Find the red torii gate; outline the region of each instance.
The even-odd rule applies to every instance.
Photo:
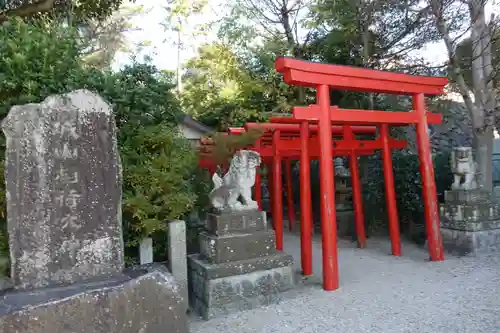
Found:
[[[325,290],[334,290],[339,287],[334,180],[332,160],[332,124],[345,124],[380,125],[380,138],[383,144],[383,158],[386,195],[393,255],[400,255],[400,243],[393,241],[399,238],[399,229],[395,198],[391,153],[389,147],[389,126],[416,125],[426,223],[426,227],[430,258],[435,261],[444,260],[442,242],[439,225],[435,182],[427,124],[434,117],[426,115],[424,95],[442,95],[444,87],[449,81],[445,78],[416,76],[358,68],[309,62],[283,57],[279,57],[275,64],[277,71],[283,73],[285,84],[316,88],[316,97],[317,105],[295,108],[293,114],[295,119],[306,121],[317,121],[320,152],[320,188],[323,199],[321,218],[323,265],[323,286]],[[343,110],[330,106],[330,88],[364,92],[412,95],[413,110],[409,112],[390,112],[366,110]]]
[[[254,147],[246,147],[260,153],[264,164],[271,170],[278,170],[268,174],[269,188],[271,195],[271,204],[273,215],[273,226],[276,231],[276,246],[278,250],[283,250],[283,235],[281,161],[285,160],[285,167],[289,168],[291,159],[300,159],[301,189],[300,193],[301,201],[301,256],[303,275],[312,275],[312,217],[310,195],[310,179],[309,160],[319,159],[318,138],[309,135],[309,129],[317,133],[317,125],[310,125],[308,121],[297,121],[295,118],[272,118],[270,123],[249,123],[245,125],[246,129],[260,128],[265,130],[264,135],[258,139]],[[336,156],[351,155],[351,176],[353,187],[353,200],[355,211],[355,217],[356,231],[359,247],[366,247],[366,234],[364,228],[364,221],[361,189],[357,161],[357,156],[374,154],[374,150],[383,149],[383,143],[380,139],[374,140],[356,140],[353,134],[376,134],[376,126],[334,126],[331,127],[333,136],[343,137],[343,140],[333,140],[334,146],[332,153]],[[201,166],[208,167],[214,173],[215,166],[207,149],[211,147],[205,142],[201,142],[204,146],[201,150],[203,159],[199,162]],[[289,212],[289,222],[294,221],[293,203],[291,199],[291,170],[287,169],[286,176]],[[257,172],[254,190],[256,200],[262,209],[261,176]],[[389,138],[389,149],[406,148],[406,141]],[[239,135],[245,132],[245,128],[229,128],[226,134]],[[399,229],[390,235],[393,244],[399,244]]]
[[[272,170],[267,177],[272,186],[268,186],[271,193],[271,204],[273,215],[273,225],[276,232],[276,246],[278,250],[283,250],[282,184],[281,177],[281,161],[285,160],[285,167],[289,168],[290,159],[300,159],[300,163],[301,231],[301,252],[302,270],[304,275],[312,275],[312,210],[310,196],[310,176],[309,161],[313,159],[319,159],[318,137],[310,137],[309,132],[317,132],[317,125],[310,125],[308,121],[297,121],[296,119],[283,117],[284,118],[272,118],[270,123],[246,123],[245,128],[263,128],[267,131],[256,143],[253,149],[261,153],[264,163]],[[374,154],[374,150],[384,148],[381,140],[356,140],[354,134],[376,134],[376,126],[332,126],[332,135],[344,137],[343,139],[334,141],[333,155],[338,156],[351,155],[353,192],[355,211],[356,230],[359,247],[366,247],[366,236],[364,225],[361,188],[357,163],[357,156]],[[291,219],[293,205],[290,201],[291,193],[291,181],[290,170],[286,170],[289,213]],[[261,185],[260,174],[257,173],[255,185],[255,199],[261,203]],[[407,145],[406,141],[389,139],[389,149],[405,148]],[[230,128],[228,132],[235,135],[243,134],[246,130],[242,128]],[[397,243],[399,239],[399,233],[393,242]]]

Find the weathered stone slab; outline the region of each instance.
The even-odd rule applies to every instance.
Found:
[[[500,229],[500,220],[493,220],[471,221],[456,221],[448,219],[442,216],[441,223],[441,227],[444,228],[457,230],[470,231],[480,231],[489,230]]]
[[[188,332],[186,313],[184,307],[179,305],[184,301],[178,292],[178,286],[165,268],[154,266],[145,271],[137,270],[105,280],[89,282],[81,282],[70,286],[40,289],[36,291],[23,291],[5,295],[0,300],[0,332],[59,333],[155,333],[161,332],[184,333]]]
[[[293,265],[293,257],[287,253],[278,252],[278,253],[268,256],[243,260],[217,264],[210,263],[205,260],[199,254],[189,255],[189,268],[192,274],[198,274],[204,279],[214,279],[237,275],[246,274],[261,270],[265,270]]]
[[[444,249],[451,254],[462,256],[469,255],[476,255],[484,253],[500,252],[500,229],[477,231],[471,231],[457,230],[445,228],[441,228]]]
[[[336,214],[337,218],[337,235],[340,237],[351,237],[356,235],[355,231],[355,227],[354,210],[343,210],[337,208]]]
[[[445,198],[445,202],[450,203],[462,203],[483,202],[487,202],[491,200],[492,196],[491,192],[479,189],[472,190],[453,190],[445,191],[444,198]]]
[[[116,139],[116,128],[111,107],[100,97],[86,90],[79,90],[64,95],[48,97],[44,102],[13,107],[2,123],[7,140],[5,173],[7,192],[8,229],[10,237],[11,273],[14,284],[19,288],[41,287],[56,284],[72,283],[100,275],[107,276],[120,272],[124,268],[121,217],[121,164]]]
[[[258,232],[247,234],[234,234],[222,236],[217,236],[204,232],[200,233],[200,251],[202,256],[212,263],[219,263],[242,260],[259,257],[267,256],[276,253],[275,242],[275,235],[273,230]]]
[[[454,203],[450,203],[446,202],[446,203],[440,205],[440,214],[446,219],[454,221],[476,222],[481,221],[489,220],[500,219],[500,204],[493,202],[473,202],[465,204],[463,203],[458,204]]]
[[[256,210],[252,211],[237,211],[217,213],[209,213],[206,225],[206,229],[211,233],[217,235],[224,235],[234,233],[249,233],[259,231],[266,231],[268,228],[265,212]]]
[[[250,309],[274,303],[281,299],[281,293],[295,287],[294,274],[291,266],[286,266],[263,271],[256,271],[251,273],[210,280],[203,279],[200,275],[195,274],[193,278],[193,285],[195,287],[190,296],[192,305],[195,311],[201,315],[206,320],[219,316]]]
[[[13,288],[14,287],[10,278],[0,276],[0,295],[5,291]]]

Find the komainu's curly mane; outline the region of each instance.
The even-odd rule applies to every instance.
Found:
[[[219,209],[227,208],[240,210],[243,209],[253,209],[257,207],[257,203],[251,199],[251,190],[255,181],[256,168],[260,165],[261,161],[260,155],[255,152],[247,150],[241,150],[234,155],[228,171],[222,178],[217,174],[213,175],[214,188],[210,194],[210,197],[214,208]],[[237,199],[241,198],[241,202]]]

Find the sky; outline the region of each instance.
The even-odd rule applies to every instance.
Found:
[[[154,64],[160,69],[175,70],[177,62],[177,53],[176,46],[171,43],[172,34],[167,33],[164,29],[161,24],[165,20],[166,12],[164,8],[165,0],[137,0],[134,4],[144,6],[144,10],[143,14],[137,15],[132,22],[139,30],[126,33],[126,37],[131,46],[145,41],[149,42],[149,46],[143,47],[139,53],[139,57],[150,56]],[[427,44],[425,47],[420,50],[414,52],[415,55],[420,55],[434,64],[440,64],[446,61],[447,57],[447,52],[443,42]],[[209,0],[210,8],[200,17],[196,19],[197,23],[214,21],[225,14],[224,5],[229,0]],[[184,61],[196,55],[196,49],[203,43],[216,40],[215,31],[210,34],[196,39],[192,45],[183,51],[181,58]],[[129,62],[130,54],[123,53],[119,53],[116,58],[113,67],[117,69]],[[487,18],[495,7],[495,13],[500,13],[500,6],[496,5],[494,0],[489,0],[486,9]]]
[[[154,64],[160,69],[175,70],[177,62],[177,49],[175,45],[172,45],[172,39],[175,39],[175,35],[165,31],[163,25],[168,14],[164,8],[166,0],[136,0],[133,5],[144,6],[143,13],[135,16],[131,23],[140,29],[126,33],[126,37],[130,45],[132,45],[147,41],[150,46],[143,47],[141,52],[139,52],[139,57],[146,56],[150,56]],[[210,6],[201,17],[197,19],[197,23],[210,22],[214,21],[225,12],[220,7],[224,0],[209,0]],[[202,43],[215,41],[216,37],[214,33],[197,39],[192,45],[182,52],[182,60],[184,61],[196,55],[196,50]],[[119,53],[116,58],[113,67],[116,69],[129,62],[130,54],[123,53]]]

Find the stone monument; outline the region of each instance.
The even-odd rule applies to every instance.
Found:
[[[334,159],[335,179],[335,196],[338,236],[343,237],[350,236],[355,237],[355,226],[354,213],[352,199],[352,194],[351,175],[349,170],[344,166],[344,158],[338,157]]]
[[[454,175],[454,181],[449,191],[445,191],[445,202],[440,205],[441,227],[444,249],[453,254],[462,255],[472,255],[500,250],[500,204],[494,201],[491,193],[478,187],[476,177],[476,165],[473,158],[472,147],[459,147],[454,149],[450,157],[451,168]]]
[[[124,272],[121,208],[121,164],[116,138],[117,131],[111,107],[99,96],[85,90],[79,90],[63,95],[48,97],[44,102],[13,107],[2,124],[7,140],[5,171],[7,195],[7,217],[11,262],[11,274],[14,290],[4,290],[0,298],[0,332],[61,333],[187,332],[186,311],[180,305],[183,301],[178,292],[178,287],[169,273],[160,266],[142,267]]]
[[[260,164],[260,155],[252,151],[242,150],[234,155],[229,170],[224,177],[213,174],[214,190],[209,194],[214,210],[208,216],[205,231],[200,234],[200,253],[188,256],[189,268],[190,299],[191,307],[206,320],[220,315],[265,305],[279,300],[280,293],[294,287],[295,283],[292,267],[294,258],[275,249],[275,232],[268,226],[265,213],[258,210],[257,204],[252,198],[252,190],[255,180],[256,167]]]

